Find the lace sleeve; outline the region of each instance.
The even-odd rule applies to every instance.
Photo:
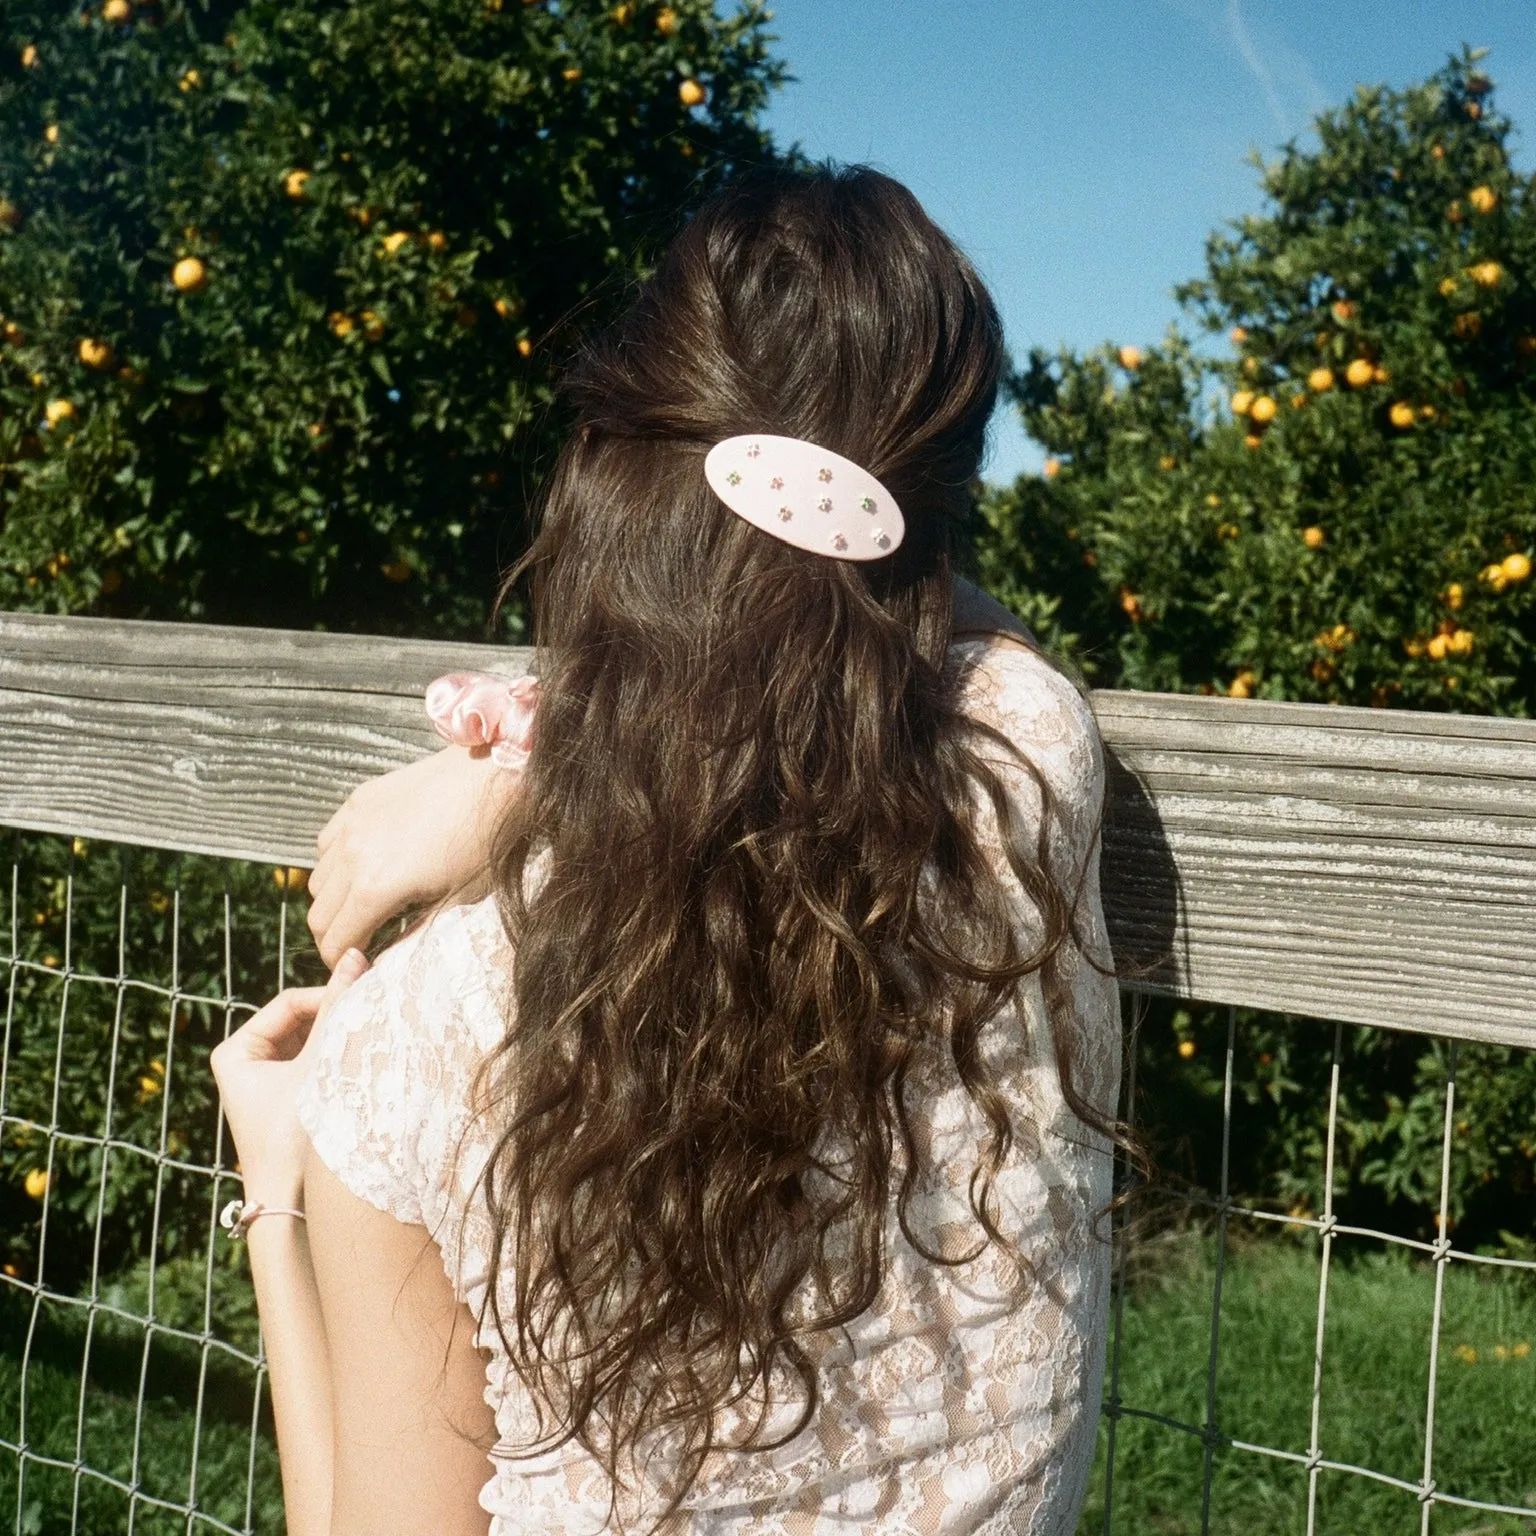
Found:
[[[432,1225],[441,1214],[450,1153],[466,1115],[469,1077],[481,1053],[495,1043],[504,1014],[504,976],[485,930],[496,914],[490,902],[447,909],[388,949],[343,993],[320,1024],[312,1068],[298,1092],[297,1113],[319,1156],[351,1192],[403,1222]]]
[[[1072,939],[1059,958],[1061,975],[1076,1020],[1078,1088],[1107,1117],[1117,1109],[1120,1056],[1118,991],[1101,899],[1099,859],[1105,792],[1105,761],[1101,738],[1089,704],[1075,686],[1037,653],[1018,647],[965,641],[957,646],[967,714],[998,731],[1018,748],[1029,767],[995,742],[983,741],[979,754],[996,769],[1006,791],[1016,834],[1031,842],[1043,820],[1047,868],[1073,904]],[[1002,879],[1011,885],[995,827],[987,828]],[[1042,782],[1050,800],[1049,815],[1042,817]]]

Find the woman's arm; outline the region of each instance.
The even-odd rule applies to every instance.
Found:
[[[495,1420],[485,1400],[485,1360],[474,1345],[475,1319],[449,1286],[442,1258],[425,1225],[400,1221],[352,1193],[311,1147],[304,1171],[316,1283],[324,1325],[334,1417],[334,1490],[326,1536],[485,1536],[490,1520],[477,1497],[494,1470],[487,1454],[498,1438]]]
[[[334,1455],[333,1394],[327,1341],[305,1221],[276,1214],[255,1220],[245,1236],[266,1354],[278,1446],[288,1536],[330,1536]]]
[[[296,1099],[310,1067],[317,1024],[368,964],[360,952],[343,957],[325,987],[287,988],[215,1047],[208,1058],[236,1149],[246,1212],[261,1204],[268,1214],[254,1214],[243,1228],[266,1352],[283,1483],[287,1528],[291,1536],[330,1536],[333,1475],[332,1381],[325,1329],[304,1220],[283,1211],[304,1210],[304,1159],[309,1141],[297,1117]]]
[[[451,745],[419,761],[364,782],[353,790],[316,839],[319,857],[308,884],[312,902],[307,921],[324,963],[332,966],[350,946],[363,947],[385,922],[410,908],[450,899],[473,902],[487,894],[486,855],[494,828],[521,784],[522,774],[494,763],[487,749]]]

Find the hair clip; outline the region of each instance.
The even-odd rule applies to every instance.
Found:
[[[905,521],[893,497],[873,475],[851,460],[802,439],[763,434],[747,434],[724,439],[713,446],[705,458],[705,478],[720,500],[745,521],[787,544],[836,559],[862,561],[882,559],[899,547],[904,537]]]

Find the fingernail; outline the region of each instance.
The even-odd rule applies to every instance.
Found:
[[[364,968],[366,964],[366,957],[360,949],[355,947],[349,948],[343,957],[342,964],[355,971]]]

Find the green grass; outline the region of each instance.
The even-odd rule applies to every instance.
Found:
[[[1339,1240],[1331,1278],[1321,1425],[1322,1454],[1416,1482],[1421,1470],[1434,1268],[1371,1244]],[[1536,1503],[1536,1347],[1536,1295],[1536,1276],[1452,1265],[1447,1269],[1437,1401],[1435,1476],[1442,1491],[1510,1504]],[[1302,1453],[1307,1451],[1318,1267],[1315,1241],[1276,1236],[1234,1244],[1225,1273],[1218,1378],[1218,1422],[1225,1435]],[[1120,1389],[1123,1401],[1199,1425],[1204,1419],[1214,1249],[1208,1239],[1189,1231],[1143,1244],[1127,1295]],[[1195,1436],[1125,1417],[1117,1429],[1113,1531],[1119,1536],[1192,1536],[1200,1531],[1204,1451]],[[197,1391],[197,1349],[162,1338],[152,1346],[139,1461],[140,1488],[179,1503],[187,1498]],[[207,1384],[199,1458],[199,1505],[237,1529],[244,1525],[253,1379],[250,1368],[215,1357]],[[1304,1532],[1307,1474],[1296,1466],[1227,1447],[1215,1453],[1210,1530],[1220,1536]],[[98,1323],[87,1390],[83,1459],[129,1482],[143,1330]],[[54,1303],[35,1339],[27,1374],[29,1439],[35,1450],[72,1459],[80,1394],[81,1326]],[[1349,1474],[1323,1473],[1319,1485],[1319,1536],[1419,1536],[1419,1508],[1414,1496]],[[21,1527],[24,1536],[67,1536],[74,1493],[70,1472],[28,1466]],[[0,1435],[16,1439],[20,1351],[28,1309],[14,1293],[0,1305]],[[80,1481],[79,1536],[119,1536],[129,1530],[128,1496],[87,1476]],[[275,1451],[266,1430],[257,1437],[253,1528],[267,1536],[283,1531]],[[1531,1522],[1439,1507],[1431,1524],[1436,1536],[1531,1536]],[[185,1519],[140,1504],[134,1516],[134,1536],[186,1536]],[[1096,1536],[1103,1526],[1105,1432],[1100,1433],[1100,1455],[1079,1532]],[[16,1517],[17,1458],[0,1452],[0,1528],[11,1529]]]
[[[0,1449],[0,1529],[18,1529],[27,1536],[175,1536],[203,1536],[219,1527],[147,1503],[87,1474],[77,1479],[71,1470],[26,1463],[18,1517],[19,1457]],[[136,1485],[143,1495],[181,1505],[188,1503],[199,1392],[200,1352],[196,1345],[157,1334],[149,1347]],[[214,1349],[202,1380],[203,1412],[197,1447],[197,1508],[238,1530],[245,1528],[251,1460],[255,1370]],[[91,1344],[80,1459],[86,1466],[133,1484],[135,1424],[145,1330],[99,1315]],[[51,1302],[43,1306],[26,1371],[26,1441],[32,1453],[74,1461],[85,1329],[79,1310]],[[19,1438],[21,1363],[31,1300],[8,1287],[0,1297],[0,1435],[13,1443]],[[268,1419],[255,1439],[255,1473],[251,1528],[262,1536],[279,1536],[284,1527],[276,1456]]]
[[[1320,1422],[1321,1455],[1416,1482],[1422,1472],[1434,1267],[1373,1243],[1339,1238],[1331,1271]],[[1453,1263],[1446,1270],[1437,1395],[1434,1477],[1441,1492],[1503,1504],[1536,1506],[1536,1275]],[[1216,1422],[1227,1437],[1305,1454],[1308,1448],[1319,1265],[1316,1240],[1276,1236],[1233,1243],[1223,1282]],[[1128,1288],[1121,1349],[1121,1401],[1196,1425],[1204,1424],[1215,1247],[1209,1240],[1187,1233],[1160,1238]],[[1118,1423],[1111,1530],[1119,1536],[1179,1536],[1200,1532],[1204,1449],[1195,1436],[1126,1416]],[[1307,1473],[1302,1467],[1228,1447],[1215,1452],[1209,1530],[1232,1536],[1306,1531]],[[1319,1478],[1317,1531],[1326,1536],[1420,1536],[1420,1509],[1415,1496],[1356,1475],[1324,1471]],[[1535,1522],[1438,1505],[1431,1521],[1436,1536],[1530,1536]],[[1101,1426],[1099,1454],[1078,1536],[1103,1531],[1107,1426]]]

